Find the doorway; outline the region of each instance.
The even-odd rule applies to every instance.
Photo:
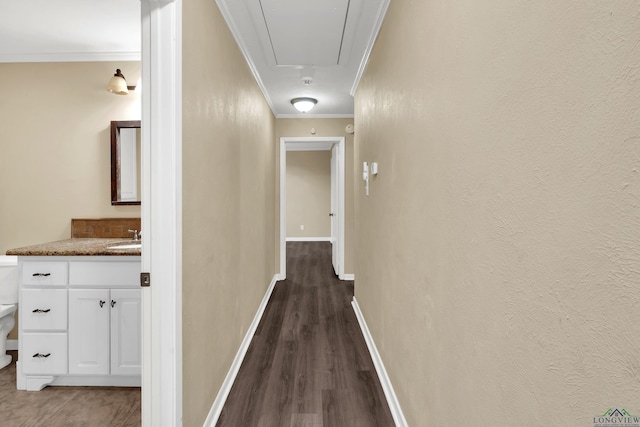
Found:
[[[335,273],[340,279],[344,281],[344,259],[345,187],[345,137],[281,137],[280,142],[280,272],[277,279],[282,280],[286,279],[286,233],[287,224],[286,211],[287,207],[286,156],[287,151],[306,150],[331,150],[332,154],[331,163],[331,211],[326,213],[331,219],[332,261]]]

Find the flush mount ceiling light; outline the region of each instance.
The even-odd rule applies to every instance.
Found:
[[[291,104],[299,111],[305,113],[309,111],[316,105],[318,101],[316,99],[307,97],[302,97],[300,98],[295,98],[291,100]]]
[[[114,94],[123,95],[127,95],[129,92],[129,90],[135,90],[136,86],[127,86],[126,80],[120,69],[117,69],[115,74],[110,80],[106,90]]]

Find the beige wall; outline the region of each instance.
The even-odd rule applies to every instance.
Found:
[[[11,248],[69,238],[71,218],[140,217],[140,206],[111,206],[110,181],[110,120],[140,120],[140,95],[117,96],[106,92],[105,88],[116,67],[121,68],[131,85],[135,84],[140,74],[140,62],[100,62],[93,63],[0,63],[0,116],[3,122],[0,131],[0,254]]]
[[[350,118],[336,119],[315,119],[311,118],[297,119],[289,119],[281,118],[276,120],[276,141],[278,145],[281,137],[345,136],[345,265],[345,274],[352,274],[354,270],[354,219],[353,196],[354,181],[353,156],[353,135],[345,132],[346,124],[353,124],[354,120]],[[279,219],[279,170],[279,154],[276,158],[276,196],[278,201],[275,207],[276,211],[275,216]],[[279,271],[279,220],[276,225],[276,267]],[[311,135],[311,128],[315,129],[316,133]]]
[[[331,238],[331,223],[329,215],[331,211],[331,151],[288,151],[286,157],[287,210],[286,214],[287,226],[286,237],[318,237]],[[301,226],[304,226],[304,230],[300,230]]]
[[[185,427],[202,425],[275,272],[274,254],[275,242],[275,155],[274,118],[245,61],[213,1],[207,0],[183,1],[183,219],[183,409]]]
[[[579,2],[538,1],[444,2],[410,0],[392,3],[355,99],[356,161],[378,161],[381,173],[372,180],[369,198],[359,188],[356,197],[356,294],[410,426],[449,426],[472,425],[587,426],[608,408],[617,407],[638,414],[638,356],[640,280],[640,139],[638,97],[640,91],[639,4],[630,0]]]
[[[105,91],[106,85],[118,66],[133,86],[140,75],[140,62],[100,62],[93,63],[0,63],[0,116],[2,120],[0,130],[0,253],[4,254],[9,249],[35,244],[70,238],[71,218],[140,217],[140,206],[111,206],[110,179],[110,120],[140,120],[140,95],[116,96]],[[9,335],[9,339],[18,339],[18,326]]]

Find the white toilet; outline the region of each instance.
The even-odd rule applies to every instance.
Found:
[[[11,355],[6,354],[7,346],[7,336],[15,326],[15,312],[17,308],[18,300],[18,281],[17,256],[0,256],[0,369],[10,364],[12,360]]]

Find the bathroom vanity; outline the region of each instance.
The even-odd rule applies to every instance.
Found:
[[[9,251],[18,257],[19,293],[19,336],[17,370],[17,389],[38,391],[49,385],[114,386],[141,386],[141,298],[139,280],[141,268],[139,249],[126,244],[121,250],[113,239],[71,239],[66,241],[57,242]]]

